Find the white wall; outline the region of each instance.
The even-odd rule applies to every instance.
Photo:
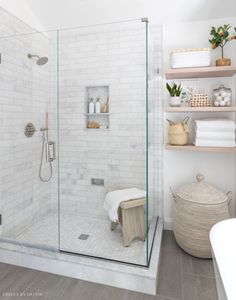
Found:
[[[17,1],[10,1],[0,0],[0,7],[4,8],[6,10],[11,14],[18,18],[20,22],[25,22],[27,26],[28,25],[37,30],[43,30],[44,28],[37,18],[36,18],[34,13],[25,0]],[[25,28],[24,30],[28,31],[31,29],[26,27]]]
[[[19,36],[23,32],[28,32],[32,30],[31,28],[4,10],[0,9],[0,31],[4,36],[18,34],[17,37],[13,37],[0,39],[0,49],[2,61],[0,65],[0,74],[1,78],[0,85],[0,123],[1,142],[0,149],[1,153],[0,182],[0,211],[3,221],[0,227],[0,231],[2,235],[9,238],[13,238],[51,209],[51,183],[44,183],[40,181],[38,176],[42,145],[42,135],[39,129],[45,125],[45,114],[49,109],[50,85],[50,61],[46,66],[39,67],[36,63],[34,59],[30,60],[27,56],[28,53],[35,53],[49,56],[49,42],[48,38],[40,33],[29,35],[25,35]],[[28,122],[32,122],[35,126],[37,131],[33,137],[27,138],[24,134],[24,128]],[[44,175],[49,171],[43,168]]]
[[[37,27],[40,31],[43,27],[46,30],[52,29],[74,27],[82,25],[95,24],[145,17],[149,17],[152,24],[163,24],[196,20],[204,20],[210,18],[214,18],[234,16],[236,9],[236,0],[228,0],[226,5],[224,5],[222,10],[222,0],[213,0],[209,1],[203,0],[188,0],[187,5],[185,0],[180,0],[176,1],[170,0],[161,1],[153,0],[67,0],[37,0],[0,0],[0,6],[4,7],[33,27]]]
[[[170,185],[174,190],[180,185],[187,183],[194,182],[197,173],[201,173],[205,175],[207,182],[225,191],[233,190],[235,199],[235,155],[231,154],[211,153],[212,154],[205,153],[173,151],[166,150],[164,157],[164,212],[166,228],[172,228],[173,202],[170,190]],[[227,23],[236,25],[236,18],[233,19],[211,20],[199,22],[185,23],[169,25],[165,25],[163,34],[164,60],[165,69],[170,68],[170,54],[171,50],[180,48],[203,47],[209,47],[208,37],[211,26],[216,26]],[[206,91],[211,94],[213,88],[217,88],[222,83],[233,89],[234,101],[235,99],[235,77],[233,78],[201,79],[195,81],[191,80],[189,84],[196,84],[201,91]],[[236,43],[234,42],[226,46],[225,56],[231,58],[234,65],[236,62]],[[165,117],[172,120],[181,120],[187,114],[166,114]],[[212,54],[212,64],[214,64],[215,59],[220,56],[220,52],[216,49]],[[205,114],[193,114],[192,117],[194,119],[207,117]],[[165,106],[168,106],[169,95],[165,93]],[[233,118],[235,114],[224,114],[223,116],[227,117]],[[231,214],[234,214],[235,210],[234,207],[231,207]],[[166,124],[166,136],[165,140],[167,141],[167,121]],[[221,116],[223,115],[219,114],[213,116]],[[183,84],[188,81],[182,81]]]

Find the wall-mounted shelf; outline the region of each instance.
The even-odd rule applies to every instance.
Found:
[[[111,131],[111,129],[109,128],[86,128],[83,130],[88,131],[95,131],[97,132],[102,131],[100,132],[105,131]]]
[[[165,108],[165,112],[170,113],[178,113],[195,112],[236,112],[236,106],[231,106],[233,107],[167,107]]]
[[[171,69],[166,72],[166,79],[180,79],[199,78],[203,78],[224,77],[230,77],[236,74],[236,67],[230,66],[226,66],[228,67],[214,67],[194,68],[175,69]]]
[[[204,152],[219,152],[217,153],[223,152],[232,153],[236,153],[236,148],[234,147],[199,147],[192,145],[177,146],[168,144],[166,144],[166,150],[183,150],[187,151]]]
[[[111,114],[109,113],[86,113],[85,115],[89,116],[93,116],[97,117],[98,116],[108,116]]]

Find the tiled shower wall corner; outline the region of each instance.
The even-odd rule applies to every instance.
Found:
[[[49,42],[47,37],[42,34],[24,35],[19,34],[32,32],[33,30],[20,20],[9,14],[4,10],[0,8],[0,36],[13,36],[10,38],[0,38],[0,50],[2,61],[0,65],[0,130],[2,139],[0,151],[1,157],[1,168],[0,166],[1,184],[0,213],[2,214],[3,223],[0,229],[3,236],[13,238],[26,228],[31,225],[33,221],[49,210],[51,197],[50,193],[51,187],[51,183],[42,183],[39,179],[38,174],[42,143],[42,136],[39,130],[45,123],[45,112],[50,110],[49,101],[50,93],[49,66],[37,66],[35,60],[29,60],[26,55],[29,53],[45,56],[49,56]],[[32,122],[38,130],[32,138],[26,138],[24,134],[24,127],[28,122]]]
[[[63,212],[74,212],[92,217],[106,218],[106,213],[103,208],[103,202],[107,192],[116,189],[131,187],[146,189],[146,161],[145,157],[146,135],[145,129],[146,121],[145,95],[146,91],[145,74],[145,24],[133,26],[126,24],[124,28],[117,26],[110,25],[106,27],[71,30],[60,32],[59,44],[60,78],[60,158],[61,171],[60,175],[61,189],[61,208]],[[158,208],[156,203],[161,200],[161,192],[162,192],[159,166],[162,156],[162,117],[161,102],[156,101],[156,96],[160,94],[162,89],[161,80],[157,75],[155,71],[161,64],[160,50],[161,46],[161,28],[156,28],[154,33],[157,38],[152,54],[153,69],[149,79],[150,83],[149,118],[150,131],[149,146],[149,164],[150,213],[151,217]],[[109,86],[110,100],[110,130],[94,130],[86,129],[86,86]],[[104,179],[104,187],[90,185],[92,177]],[[157,46],[159,49],[159,53],[154,53]]]

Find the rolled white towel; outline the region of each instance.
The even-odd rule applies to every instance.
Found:
[[[193,121],[193,125],[196,132],[198,130],[205,131],[235,131],[235,122],[231,120],[223,118],[222,119],[218,118],[213,118],[209,119],[205,119],[197,120]]]
[[[231,140],[209,140],[197,138],[197,139],[194,140],[194,144],[195,146],[210,147],[234,147],[236,146],[235,141]]]
[[[209,131],[205,131],[197,130],[195,134],[195,138],[197,138],[205,140],[205,139],[210,140],[235,140],[235,132],[230,130],[231,131],[219,132]]]
[[[112,222],[117,222],[118,220],[118,210],[121,202],[137,199],[145,198],[146,196],[146,191],[136,188],[127,188],[129,189],[118,190],[107,193],[104,203],[103,207],[108,213],[109,217]]]

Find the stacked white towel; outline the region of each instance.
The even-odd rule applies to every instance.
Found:
[[[228,119],[222,118],[223,119],[217,118],[210,118],[212,119],[207,119],[195,120],[193,125],[194,125],[194,146],[217,147],[236,147],[235,140],[235,125],[234,121]]]

